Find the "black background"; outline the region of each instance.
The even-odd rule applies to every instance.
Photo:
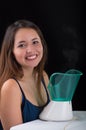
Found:
[[[0,47],[1,49],[1,45],[6,28],[13,22],[19,19],[25,19],[30,20],[34,22],[39,26],[42,31],[47,43],[48,49],[48,60],[45,68],[49,76],[53,73],[56,72],[64,72],[72,68],[80,70],[83,74],[81,77],[78,85],[72,100],[73,108],[75,110],[86,110],[86,100],[85,102],[86,97],[86,93],[85,89],[86,85],[86,54],[85,47],[86,49],[85,31],[86,27],[85,22],[85,15],[84,2],[81,0],[60,0],[58,3],[58,0],[34,0],[28,1],[30,0],[26,1],[12,1],[10,2],[6,1],[0,4]]]

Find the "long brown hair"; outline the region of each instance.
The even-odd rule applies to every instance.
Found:
[[[35,66],[34,72],[37,72],[38,74],[38,78],[37,85],[40,86],[41,80],[43,73],[45,63],[47,55],[47,46],[42,33],[38,26],[33,23],[33,22],[26,20],[19,20],[15,22],[8,27],[4,37],[1,50],[0,59],[0,88],[1,88],[4,82],[10,78],[15,77],[18,79],[21,79],[23,77],[23,73],[21,65],[17,63],[17,62],[13,54],[13,50],[15,37],[16,32],[21,28],[31,28],[35,30],[39,36],[41,40],[43,48],[43,56],[40,62],[36,68]]]

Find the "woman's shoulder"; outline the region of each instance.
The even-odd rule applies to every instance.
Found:
[[[1,89],[2,91],[7,90],[17,89],[16,88],[18,87],[14,87],[17,85],[14,79],[10,79],[6,80],[3,84]]]
[[[44,69],[43,73],[43,77],[48,78],[48,75],[46,71]]]
[[[16,95],[14,94],[18,95],[22,94],[20,93],[18,85],[14,79],[9,79],[3,83],[1,90],[1,96],[7,96],[5,97],[9,96],[7,97],[14,96]]]
[[[48,86],[49,81],[49,77],[46,71],[44,70],[43,72],[43,76],[46,86]]]

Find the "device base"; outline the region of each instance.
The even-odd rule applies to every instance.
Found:
[[[61,101],[63,102],[57,101],[50,101],[50,102],[44,109],[41,113],[40,112],[39,118],[43,120],[54,121],[64,121],[71,120],[73,118],[72,105],[71,101]]]

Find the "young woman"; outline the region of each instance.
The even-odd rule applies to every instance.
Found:
[[[49,102],[49,97],[46,85],[47,86],[49,81],[47,73],[44,71],[44,67],[47,55],[47,46],[41,31],[33,22],[25,20],[19,20],[14,23],[8,27],[6,32],[5,35],[2,45],[0,57],[0,118],[1,122],[0,127],[4,127],[0,129],[1,130],[8,130],[13,126],[23,123],[31,121],[39,118],[40,113],[43,109]]]

